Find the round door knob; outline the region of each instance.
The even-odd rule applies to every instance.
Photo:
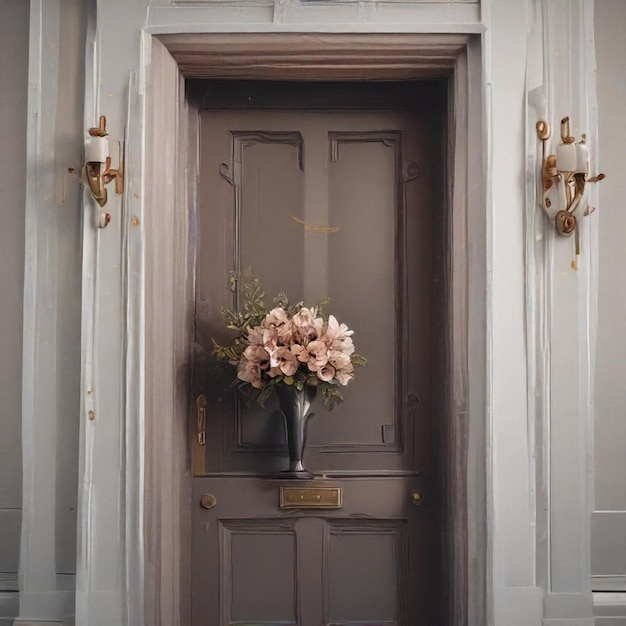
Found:
[[[415,506],[420,506],[423,502],[422,495],[418,492],[413,492],[411,495],[411,504]]]
[[[203,494],[200,501],[201,506],[206,509],[210,509],[214,507],[216,504],[216,497],[211,494]]]

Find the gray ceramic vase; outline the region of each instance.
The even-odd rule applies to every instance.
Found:
[[[289,453],[290,465],[288,470],[279,474],[282,478],[305,479],[311,479],[315,476],[303,467],[303,458],[306,440],[308,420],[314,415],[310,411],[311,404],[315,398],[317,389],[306,385],[301,392],[293,386],[279,385],[276,388],[280,410],[284,418],[286,439]]]

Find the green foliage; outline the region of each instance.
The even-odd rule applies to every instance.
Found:
[[[330,383],[322,383],[321,390],[324,401],[325,407],[328,411],[332,411],[337,404],[343,403],[343,398],[341,394],[337,385]]]
[[[367,359],[364,357],[358,354],[352,354],[350,358],[353,365],[358,366],[363,366],[367,364]]]

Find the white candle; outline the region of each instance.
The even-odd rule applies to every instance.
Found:
[[[107,158],[109,155],[109,146],[107,137],[90,136],[86,139],[85,146],[85,162],[94,162],[105,163]]]
[[[577,160],[576,145],[573,143],[562,143],[557,146],[556,156],[557,158],[557,169],[561,172],[572,172],[576,171]]]
[[[581,173],[587,174],[588,172],[589,152],[588,147],[585,143],[581,142],[576,144],[576,172]]]

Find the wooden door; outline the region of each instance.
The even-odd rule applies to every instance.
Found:
[[[441,229],[441,115],[428,100],[409,111],[263,110],[203,110],[201,114],[201,158],[196,289],[196,350],[193,397],[206,396],[206,440],[202,445],[196,437],[196,406],[192,406],[192,453],[194,461],[192,609],[194,626],[285,624],[305,626],[364,624],[410,626],[438,625],[440,542],[437,450],[438,287]],[[241,272],[250,267],[271,300],[279,290],[310,305],[329,296],[326,311],[352,327],[357,351],[369,359],[344,392],[345,403],[328,414],[319,399],[310,425],[304,465],[317,476],[306,483],[276,479],[274,474],[287,466],[283,421],[274,402],[265,409],[249,407],[228,391],[202,366],[211,350],[211,338],[228,342],[219,309],[235,305]],[[283,508],[280,488],[303,489],[335,488],[341,494],[340,508]]]

